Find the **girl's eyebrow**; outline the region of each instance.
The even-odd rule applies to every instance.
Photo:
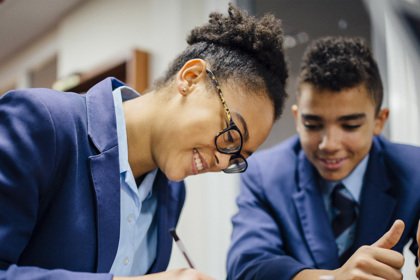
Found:
[[[243,141],[246,142],[249,140],[249,132],[247,127],[247,123],[246,122],[242,116],[242,115],[236,112],[232,112],[232,114],[236,116],[242,124],[242,125],[244,129],[243,133],[242,131],[241,131],[243,134]]]

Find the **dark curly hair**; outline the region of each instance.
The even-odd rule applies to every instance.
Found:
[[[261,89],[266,89],[266,93],[273,104],[276,120],[281,115],[287,95],[285,88],[286,80],[288,76],[288,69],[283,46],[283,33],[281,21],[269,13],[260,19],[251,16],[245,11],[241,11],[229,3],[228,16],[224,16],[219,13],[211,13],[209,23],[193,29],[187,39],[189,46],[173,62],[164,76],[155,83],[155,87],[159,88],[169,83],[188,60],[199,58],[205,60],[221,84],[227,81],[233,81],[242,89],[246,89],[246,92],[261,92]]]
[[[326,89],[339,92],[343,89],[354,87],[364,83],[376,106],[376,113],[378,113],[382,104],[383,94],[383,87],[378,67],[372,53],[371,49],[365,40],[359,37],[323,37],[312,42],[306,50],[303,57],[299,79],[299,84],[305,83],[309,83],[320,89]]]

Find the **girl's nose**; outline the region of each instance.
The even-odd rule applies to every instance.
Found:
[[[229,166],[229,162],[231,157],[231,155],[222,153],[218,151],[216,151],[215,154],[215,161],[217,168],[221,170],[225,169]]]

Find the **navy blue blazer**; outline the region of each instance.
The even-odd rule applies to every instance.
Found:
[[[232,218],[233,226],[232,238],[227,261],[228,279],[290,279],[297,273],[305,268],[326,269],[335,269],[339,267],[336,245],[322,197],[317,185],[319,175],[302,151],[298,137],[295,136],[278,145],[259,152],[250,157],[248,170],[241,176],[241,187],[237,202],[240,211]],[[402,219],[405,223],[405,230],[399,242],[393,249],[401,252],[404,246],[409,240],[414,238],[414,244],[409,248],[417,255],[417,243],[415,239],[420,212],[420,148],[392,143],[381,136],[374,137],[361,195],[361,206],[356,233],[354,251],[362,245],[370,245],[380,238],[391,226],[396,219]]]
[[[109,272],[116,254],[119,240],[120,220],[120,181],[117,134],[112,90],[124,84],[115,79],[108,78],[93,87],[85,94],[68,93],[45,89],[32,89],[12,91],[4,95],[0,101],[0,279],[111,279]],[[159,170],[152,190],[158,194],[157,223],[158,241],[157,256],[150,272],[157,272],[165,270],[169,261],[172,244],[169,229],[176,226],[185,197],[185,188],[183,183],[170,182],[163,173]]]

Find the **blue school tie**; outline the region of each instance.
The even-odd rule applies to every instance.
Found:
[[[331,195],[331,197],[333,212],[332,227],[338,250],[339,259],[341,265],[344,264],[351,255],[352,250],[351,249],[354,241],[354,237],[356,222],[356,210],[357,204],[352,198],[350,194],[343,184],[339,183],[334,189]]]

